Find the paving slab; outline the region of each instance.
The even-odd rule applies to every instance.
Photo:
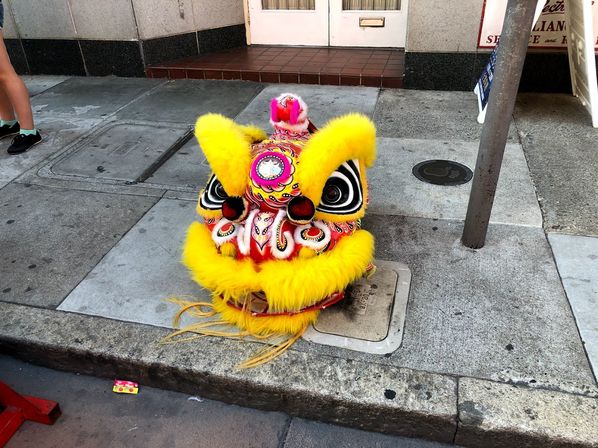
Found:
[[[521,448],[544,447],[564,448],[577,447],[598,447],[598,399],[566,394],[545,390],[535,390],[503,384],[493,383],[463,377],[459,382],[459,428],[456,435],[456,443],[475,448],[495,448],[510,446]]]
[[[194,124],[198,116],[207,113],[218,113],[233,118],[264,88],[263,84],[244,81],[179,80],[175,80],[166,83],[139,100],[120,111],[117,115],[118,119]]]
[[[290,92],[299,95],[305,102],[309,108],[308,115],[315,126],[321,128],[331,119],[352,112],[359,112],[372,117],[380,89],[365,87],[348,87],[315,85],[275,84],[266,88],[237,116],[236,121],[242,124],[255,124],[270,133],[273,126],[269,123],[270,115],[270,101],[281,94]]]
[[[254,354],[262,344],[214,338],[200,338],[189,344],[157,344],[170,330],[73,313],[40,309],[0,302],[0,351],[52,367],[113,378],[127,378],[148,386],[170,389],[231,403],[269,410],[280,410],[292,415],[402,436],[423,438],[446,443],[451,442],[456,430],[456,414],[457,386],[456,379],[440,375],[346,359],[288,351],[275,362],[252,369],[241,370],[236,367],[240,361]]]
[[[364,220],[364,226],[376,236],[376,258],[404,263],[411,269],[412,278],[402,346],[389,357],[371,355],[298,341],[294,348],[313,354],[323,354],[460,376],[466,376],[597,395],[598,391],[547,241],[542,229],[519,226],[491,225],[485,248],[478,250],[466,249],[460,242],[463,227],[461,222],[374,215],[369,214]]]
[[[296,418],[291,421],[284,444],[284,448],[326,448],[330,447],[341,448],[362,448],[366,447],[385,448],[447,448],[455,445],[450,445],[414,439],[400,438],[348,428],[341,428],[337,426]]]
[[[177,199],[195,202],[198,200],[198,195],[197,191],[186,191],[174,189],[172,190],[167,190],[162,197],[166,199]]]
[[[30,96],[32,97],[37,95],[69,79],[69,76],[49,75],[37,75],[31,76],[27,75],[21,77],[27,87]]]
[[[34,97],[31,102],[35,117],[50,116],[57,118],[76,118],[80,119],[99,118],[104,118],[112,114],[144,93],[164,82],[157,79],[105,77],[73,77]]]
[[[99,123],[100,119],[79,119],[45,116],[43,117],[36,117],[36,125],[43,137],[43,141],[28,151],[24,153],[16,155],[10,155],[6,152],[11,142],[11,139],[5,139],[0,142],[0,188],[18,177],[30,169],[39,164],[48,158],[64,149],[71,143],[83,135]]]
[[[166,301],[169,297],[192,297],[209,301],[210,293],[201,289],[191,279],[186,268],[180,262],[187,227],[196,219],[195,204],[189,201],[161,200],[152,208],[69,295],[58,308],[64,311],[71,311],[171,328],[173,318],[179,307]]]
[[[378,138],[378,156],[373,168],[368,171],[368,181],[370,185],[371,200],[369,212],[373,213],[444,219],[464,220],[471,188],[471,182],[457,186],[442,186],[425,183],[417,179],[412,173],[412,168],[418,163],[426,160],[443,159],[459,162],[474,170],[478,147],[474,142],[422,139]],[[542,227],[542,218],[523,152],[520,144],[507,144],[491,218],[492,223],[512,224]]]
[[[147,183],[152,183],[174,187],[182,187],[195,190],[202,188],[206,185],[211,173],[211,169],[195,137],[193,137],[182,147],[167,160],[151,177],[147,179]]]
[[[514,117],[528,161],[531,176],[537,189],[544,216],[545,228],[550,231],[591,236],[598,236],[598,182],[596,178],[598,130],[592,127],[589,115],[577,98],[569,95],[547,94],[519,94],[517,102]]]
[[[388,89],[381,91],[374,116],[379,136],[424,139],[478,141],[481,133],[482,125],[477,122],[478,110],[477,98],[473,92],[459,92],[401,89]],[[519,142],[516,129],[512,122],[509,133],[509,142]]]
[[[56,371],[28,364],[6,356],[0,356],[0,379],[22,394],[38,396],[59,402],[63,414],[52,427],[27,421],[7,444],[7,448],[30,448],[42,446],[63,447],[80,447],[98,445],[106,447],[197,447],[201,448],[252,447],[274,448],[279,447],[290,418],[283,413],[259,411],[221,403],[195,396],[141,386],[140,393],[134,397],[111,393],[112,380]]]
[[[577,322],[578,328],[594,372],[598,375],[598,238],[553,234],[547,234],[551,245],[562,280],[567,295]]]
[[[32,306],[51,308],[56,307],[127,231],[156,201],[152,198],[94,193],[71,190],[47,188],[26,184],[13,183],[0,190],[0,239],[2,243],[2,254],[0,258],[0,301],[20,303]]]

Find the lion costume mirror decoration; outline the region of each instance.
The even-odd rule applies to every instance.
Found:
[[[271,342],[262,353],[243,363],[241,367],[254,367],[279,355],[298,339],[323,309],[343,299],[347,287],[360,277],[373,272],[374,237],[360,226],[368,201],[366,170],[375,160],[375,127],[367,117],[359,114],[349,114],[332,120],[318,131],[307,117],[308,108],[301,98],[293,94],[283,94],[271,101],[270,110],[274,133],[270,136],[254,126],[242,126],[221,115],[207,114],[196,120],[195,135],[213,172],[198,201],[197,211],[205,223],[192,222],[184,244],[183,261],[197,283],[212,292],[211,303],[177,301],[181,307],[175,321],[185,312],[205,319],[170,335],[175,337],[187,332],[239,338],[252,337]]]

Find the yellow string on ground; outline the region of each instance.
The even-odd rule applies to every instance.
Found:
[[[181,307],[174,317],[173,320],[173,327],[177,328],[179,326],[182,315],[186,312],[195,317],[202,318],[207,318],[215,316],[217,314],[211,302],[195,302],[187,301],[177,297],[170,297],[167,301],[178,305]],[[207,311],[203,309],[207,307]]]
[[[273,341],[284,336],[276,333],[264,334],[255,334],[246,330],[229,331],[234,328],[229,322],[222,320],[214,320],[205,322],[198,322],[177,330],[163,338],[159,343],[168,344],[182,342],[188,342],[208,336],[222,337],[239,340],[248,337],[268,342],[268,346],[261,350],[253,357],[236,366],[241,369],[247,369],[257,367],[274,359],[286,352],[302,335],[307,330],[307,325],[295,334],[274,345]],[[214,317],[217,313],[212,303],[185,300],[179,297],[170,297],[167,301],[181,306],[173,319],[173,326],[177,328],[183,315],[187,313],[192,316],[203,319]],[[187,333],[194,333],[193,336],[184,338],[178,337]],[[241,309],[246,312],[246,301]]]
[[[255,356],[245,361],[237,366],[241,369],[247,369],[256,367],[266,363],[276,358],[285,352],[300,338],[307,328],[306,325],[301,331],[289,338],[284,342],[271,348],[266,348],[262,350]]]

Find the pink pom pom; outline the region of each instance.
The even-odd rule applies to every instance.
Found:
[[[290,119],[290,124],[294,125],[297,124],[299,115],[300,115],[300,105],[298,100],[297,99],[293,99],[292,101],[292,105]]]
[[[278,102],[276,98],[273,98],[271,101],[271,118],[272,122],[276,122],[275,123],[279,121],[278,112]]]

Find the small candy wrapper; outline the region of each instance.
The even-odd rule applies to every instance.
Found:
[[[138,394],[138,383],[133,382],[129,381],[115,379],[112,391],[116,393],[131,394]]]

